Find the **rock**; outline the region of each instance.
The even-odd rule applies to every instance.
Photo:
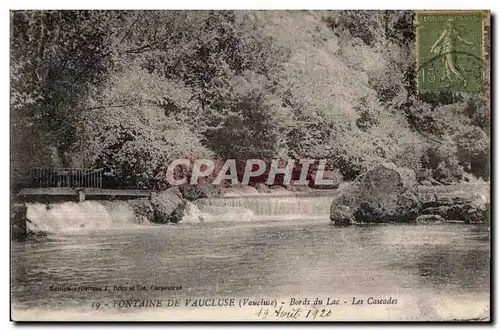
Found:
[[[376,220],[383,220],[383,216],[382,208],[378,207],[375,207],[366,202],[362,202],[356,210],[355,209],[354,215],[354,219],[363,222],[376,222]]]
[[[27,233],[27,206],[23,203],[16,203],[11,206],[11,216],[10,214],[11,222],[11,235],[12,239],[20,241],[26,239]]]
[[[487,220],[488,214],[486,211],[486,208],[479,208],[474,206],[470,204],[455,204],[457,205],[448,206],[430,207],[423,210],[422,213],[424,215],[434,214],[439,215],[444,218],[448,220],[460,220],[466,223],[483,223]]]
[[[153,193],[150,200],[152,205],[154,209],[154,222],[163,224],[170,223],[177,223],[183,218],[186,202],[173,190],[168,189],[158,193]]]
[[[297,185],[292,182],[291,184],[286,186],[287,190],[293,192],[308,192],[312,190],[312,188],[307,185]]]
[[[155,218],[155,210],[150,200],[148,199],[135,199],[133,200],[127,200],[128,204],[132,207],[137,220],[137,223],[142,224],[144,223],[153,222]]]
[[[485,204],[485,210],[483,214],[484,216],[484,221],[486,224],[490,224],[491,213],[490,204],[489,202]]]
[[[350,208],[350,207],[343,205],[336,205],[332,204],[331,206],[330,215],[330,220],[335,224],[333,225],[341,226],[345,226],[350,225],[354,223],[354,216]]]
[[[464,221],[464,223],[475,223],[473,224],[489,222],[489,217],[490,213],[489,208],[489,202],[487,198],[481,195],[468,200],[458,197],[446,199],[439,199],[433,203],[431,207],[424,208],[421,213],[424,215],[438,215],[447,220],[460,221]]]
[[[288,193],[288,191],[285,186],[279,185],[271,185],[273,186],[269,186],[271,193]]]
[[[258,190],[255,187],[244,185],[242,187],[241,185],[240,191],[242,195],[253,195],[258,194]]]
[[[281,190],[285,188],[284,186],[280,185],[270,185],[268,188],[271,190],[278,190],[282,189]]]
[[[355,222],[368,223],[397,222],[410,222],[415,220],[421,207],[420,201],[418,197],[418,187],[415,173],[410,169],[397,167],[391,163],[384,163],[376,166],[369,170],[354,183],[340,192],[338,196],[333,200],[331,210],[335,210],[334,206],[343,205],[348,206],[353,214]]]
[[[424,209],[427,208],[432,207],[451,206],[455,204],[456,204],[467,202],[455,197],[448,196],[446,197],[439,197],[435,194],[434,193],[434,197],[430,199],[425,199],[421,198],[422,202],[422,206]]]
[[[423,215],[439,215],[446,218],[447,212],[447,211],[449,207],[445,206],[438,206],[436,207],[428,207],[422,210],[421,213]]]
[[[446,222],[445,221],[445,219],[439,215],[429,214],[431,215],[421,215],[417,217],[416,222],[418,224],[440,223]]]
[[[433,186],[441,186],[442,184],[442,183],[433,178],[429,178],[429,180]]]
[[[255,185],[255,189],[260,193],[269,193],[270,191],[270,190],[266,184],[262,183],[258,183]]]

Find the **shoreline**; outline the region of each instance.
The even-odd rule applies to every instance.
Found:
[[[332,213],[343,207],[335,205],[335,200],[339,195],[352,186],[353,182],[344,182],[338,189],[312,189],[308,191],[294,192],[284,188],[274,189],[269,192],[250,192],[245,188],[237,189],[233,188],[229,194],[202,198],[189,201],[172,192],[155,197],[156,201],[153,205],[150,199],[112,200],[88,200],[80,203],[67,201],[46,204],[34,202],[30,208],[38,205],[37,210],[42,213],[39,220],[32,220],[27,212],[28,204],[15,204],[11,210],[11,230],[13,240],[21,240],[32,235],[34,222],[43,223],[52,217],[60,218],[59,212],[66,212],[62,207],[76,208],[73,213],[68,214],[66,218],[71,219],[76,215],[82,219],[80,226],[85,228],[94,226],[98,228],[102,226],[119,227],[123,226],[122,222],[114,222],[108,220],[106,225],[89,225],[86,219],[94,219],[103,213],[111,213],[116,218],[126,218],[137,224],[150,224],[160,226],[175,224],[183,224],[225,222],[247,223],[252,222],[267,222],[272,223],[278,221],[296,222],[312,219],[335,225],[331,218]],[[379,222],[355,221],[348,224],[362,227],[384,224],[472,224],[489,225],[489,183],[479,184],[460,183],[456,185],[418,186],[418,198],[423,204],[414,220],[390,220]],[[97,216],[95,207],[88,206],[96,203],[104,207]],[[127,215],[116,214],[113,209],[126,208]],[[472,209],[475,213],[471,219],[468,215]],[[75,225],[68,221],[68,227],[72,229]],[[321,203],[313,199],[321,197]],[[58,227],[65,226],[63,221]],[[476,203],[479,198],[482,205]],[[174,213],[175,217],[170,216]]]

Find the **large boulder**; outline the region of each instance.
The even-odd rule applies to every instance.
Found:
[[[412,170],[405,168],[400,168],[391,163],[384,163],[376,166],[366,172],[355,182],[351,185],[343,189],[336,198],[332,201],[330,213],[331,220],[335,223],[340,208],[344,214],[347,210],[343,206],[348,206],[355,223],[412,222],[417,218],[421,205],[418,196],[418,187],[415,174]]]
[[[153,221],[156,223],[166,224],[167,223],[178,223],[182,219],[186,205],[186,201],[182,199],[181,195],[175,190],[168,189],[161,192],[156,192],[152,193],[150,201],[153,207],[154,211],[154,217]]]
[[[337,226],[345,226],[353,224],[355,220],[354,221],[354,216],[352,211],[349,206],[341,205],[339,206],[335,206],[335,208],[334,209],[332,205],[330,216],[330,220]]]

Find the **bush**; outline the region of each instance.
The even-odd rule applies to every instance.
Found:
[[[478,177],[483,177],[486,181],[489,177],[489,159],[490,155],[489,140],[488,136],[484,131],[477,127],[470,126],[465,131],[458,133],[453,137],[457,145],[457,153],[458,161],[465,167],[467,171]]]
[[[238,164],[249,158],[272,159],[307,158],[328,160],[330,169],[337,168],[345,179],[354,179],[364,169],[386,160],[447,183],[461,179],[464,170],[487,179],[489,175],[489,110],[487,97],[468,97],[452,91],[416,95],[413,14],[408,11],[349,11],[327,12],[323,20],[307,12],[268,13],[225,11],[149,11],[141,13],[110,11],[69,11],[63,12],[16,12],[12,17],[11,94],[13,149],[22,151],[13,153],[13,182],[20,180],[29,165],[50,165],[46,147],[53,147],[61,162],[73,167],[112,168],[120,185],[163,190],[169,187],[164,174],[173,159],[237,159]],[[183,189],[187,200],[220,195],[219,189],[201,184]],[[186,167],[180,175],[188,176],[191,170]]]
[[[471,119],[471,124],[477,126],[485,131],[489,136],[490,124],[490,113],[488,105],[488,101],[484,98],[477,97],[471,98],[466,101],[466,105],[464,109],[464,114]]]
[[[178,82],[163,79],[157,75],[148,73],[144,70],[132,67],[122,69],[109,78],[107,87],[93,100],[89,100],[87,109],[83,110],[75,119],[80,143],[74,146],[72,153],[76,155],[82,155],[92,166],[113,168],[118,183],[127,186],[145,188],[160,186],[165,180],[164,176],[160,176],[173,159],[186,158],[192,159],[212,157],[213,153],[202,144],[200,135],[191,127],[190,123],[181,116],[182,112],[187,112],[187,101],[192,96],[184,85]],[[170,113],[162,106],[153,102],[162,97],[168,97],[172,109]]]
[[[221,187],[219,185],[207,184],[203,184],[191,186],[184,186],[180,188],[182,195],[185,200],[192,201],[204,198],[219,197],[223,195]]]
[[[444,184],[451,184],[458,181],[462,180],[464,172],[462,166],[460,166],[458,161],[455,157],[447,160],[439,162],[438,166],[433,172],[433,178],[439,181]]]
[[[323,19],[331,29],[338,35],[342,33],[348,33],[353,38],[359,38],[367,45],[373,45],[379,38],[382,34],[382,30],[381,23],[378,18],[379,13],[375,11],[347,10],[343,11],[332,12]]]
[[[460,164],[456,156],[456,146],[453,144],[446,144],[432,143],[427,148],[426,152],[421,158],[422,165],[425,169],[429,169],[433,178],[444,184],[450,184],[458,181],[463,178],[463,168]]]

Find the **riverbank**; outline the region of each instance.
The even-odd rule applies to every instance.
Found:
[[[342,226],[355,224],[392,223],[439,223],[448,221],[468,223],[489,223],[490,213],[490,184],[483,182],[445,186],[423,186],[418,184],[415,173],[411,169],[398,167],[391,163],[382,163],[368,170],[354,182],[347,186],[333,198],[330,213],[330,220],[336,225]]]
[[[343,206],[335,202],[345,191],[352,190],[352,183],[346,183],[337,190],[319,190],[304,192],[275,191],[271,193],[256,193],[240,192],[236,195],[234,190],[229,196],[203,198],[192,201],[187,201],[177,194],[170,192],[155,194],[153,199],[138,199],[122,201],[107,201],[63,202],[47,204],[37,203],[28,203],[26,214],[28,232],[74,230],[97,229],[151,224],[166,225],[170,224],[228,222],[249,222],[263,220],[278,220],[301,221],[307,219],[328,220],[333,210],[339,210]],[[471,208],[458,209],[457,205],[467,206],[474,205],[480,191],[477,186],[468,184],[455,186],[430,188],[420,187],[418,197],[421,202],[421,207],[413,220],[409,219],[403,221],[409,223],[437,223],[442,222],[465,223],[460,216],[452,216],[462,210],[466,210]],[[468,223],[485,223],[478,219]],[[483,187],[481,191],[486,192],[487,187]],[[388,222],[402,223],[393,220]]]
[[[84,229],[98,229],[138,225],[219,222],[242,222],[282,220],[297,221],[308,219],[329,220],[336,225],[348,225],[394,223],[429,224],[439,223],[474,224],[489,224],[490,208],[490,184],[486,182],[464,183],[453,185],[418,185],[409,172],[402,171],[387,163],[377,170],[371,170],[357,181],[340,183],[337,189],[316,189],[300,187],[268,186],[260,185],[256,187],[244,186],[220,189],[217,195],[202,194],[197,198],[187,195],[185,191],[173,188],[160,192],[152,192],[149,198],[142,198],[126,200],[42,203],[16,204],[12,209],[11,221],[12,237],[17,240],[22,240],[23,236],[35,233]]]

